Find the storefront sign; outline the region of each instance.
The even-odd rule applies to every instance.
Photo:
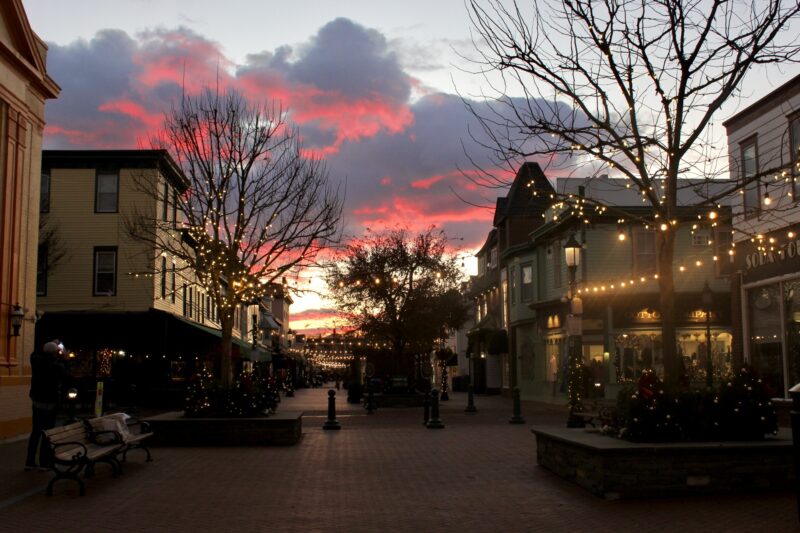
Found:
[[[694,322],[692,323],[703,322],[703,324],[706,320],[706,311],[699,309],[698,310],[690,311],[687,317],[687,322]],[[710,310],[709,315],[709,320],[713,322],[717,319],[716,313]]]
[[[768,264],[772,264],[789,259],[797,258],[798,254],[798,249],[800,249],[800,240],[793,240],[786,243],[775,250],[758,251],[745,255],[745,267],[748,271]]]
[[[757,281],[796,272],[800,267],[800,239],[796,238],[799,234],[797,226],[791,226],[763,235],[763,238],[753,242],[746,241],[736,247],[736,256],[739,269],[744,273],[745,282]]]
[[[647,309],[643,309],[636,312],[632,313],[631,317],[631,321],[635,323],[652,323],[661,321],[661,316],[660,312],[656,310]]]

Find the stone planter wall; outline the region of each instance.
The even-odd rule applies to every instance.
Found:
[[[184,418],[182,412],[171,412],[146,419],[155,434],[147,441],[154,446],[244,446],[269,445],[292,445],[299,442],[302,432],[302,413],[285,411],[261,418]]]
[[[583,487],[594,494],[608,499],[637,498],[763,490],[793,490],[795,481],[791,437],[787,430],[781,430],[777,438],[748,442],[671,443],[664,444],[633,443],[612,438],[584,429],[550,428],[533,428],[537,441],[537,462],[559,476]]]

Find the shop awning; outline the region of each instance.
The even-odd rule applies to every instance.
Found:
[[[499,330],[500,326],[498,318],[491,314],[488,314],[475,325],[472,329],[467,332],[468,336],[474,336],[486,333],[490,333]]]
[[[252,346],[246,356],[249,359],[254,362],[272,362],[272,355],[269,350],[257,347],[258,348],[252,348]]]
[[[236,345],[245,350],[251,350],[252,348],[252,343],[240,338],[233,336],[232,338],[232,342],[235,346]],[[243,351],[243,353],[247,353],[245,352]]]
[[[268,329],[278,331],[280,330],[280,326],[274,318],[269,315],[264,316],[262,325],[263,329]]]
[[[508,336],[505,330],[498,330],[490,338],[487,351],[490,355],[509,354],[509,349]]]
[[[212,335],[218,338],[222,337],[221,331],[222,330],[200,324],[196,322],[173,315],[172,318]],[[250,341],[237,337],[236,338],[235,333],[232,337],[232,343],[242,349],[242,354],[246,354],[253,349],[252,344]]]
[[[171,314],[165,313],[171,318],[210,334],[218,338],[221,338],[221,330],[203,325],[193,321]]]

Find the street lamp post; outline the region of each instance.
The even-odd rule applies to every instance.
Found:
[[[568,300],[570,304],[570,312],[567,319],[568,341],[568,390],[569,416],[567,422],[567,427],[584,427],[583,419],[576,415],[583,410],[579,381],[581,377],[579,373],[581,368],[582,360],[581,354],[582,348],[582,326],[581,321],[582,303],[576,292],[576,271],[581,261],[581,246],[572,233],[564,246],[565,260],[568,268],[569,284]]]
[[[710,389],[713,385],[713,378],[712,355],[711,343],[710,324],[711,307],[713,302],[713,293],[707,281],[706,281],[702,291],[702,295],[701,297],[705,312],[706,332],[706,384]]]

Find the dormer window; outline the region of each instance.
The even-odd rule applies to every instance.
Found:
[[[486,261],[486,256],[482,254],[478,258],[478,276],[484,276],[486,273],[487,264]]]

